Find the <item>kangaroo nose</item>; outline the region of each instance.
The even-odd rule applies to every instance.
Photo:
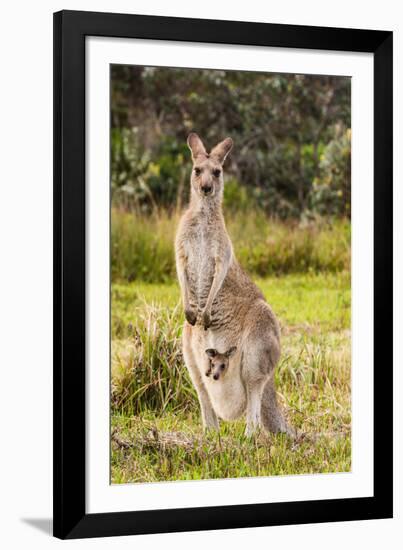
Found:
[[[208,195],[212,190],[212,186],[210,185],[203,185],[202,188],[203,193],[206,195]]]
[[[218,374],[214,374],[213,376],[214,380],[218,380],[219,379],[219,375]]]

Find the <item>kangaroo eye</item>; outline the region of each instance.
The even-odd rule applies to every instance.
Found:
[[[225,368],[225,364],[221,364],[220,368],[222,369],[220,370],[224,370]]]
[[[201,172],[201,169],[199,168],[195,168],[194,171],[196,176],[199,176]]]
[[[220,169],[216,169],[213,171],[213,175],[218,178],[220,176],[221,172],[221,170]]]

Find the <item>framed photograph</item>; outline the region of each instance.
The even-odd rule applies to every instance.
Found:
[[[370,519],[392,517],[392,32],[82,12],[64,11],[54,14],[54,536],[72,538]]]

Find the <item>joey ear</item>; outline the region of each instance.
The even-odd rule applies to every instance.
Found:
[[[217,351],[214,349],[209,348],[211,349],[206,349],[205,352],[206,353],[208,357],[212,358],[216,356],[217,355]]]
[[[223,164],[227,156],[231,150],[233,146],[233,140],[229,137],[228,137],[216,145],[211,151],[210,156],[214,157],[222,164]]]
[[[194,160],[199,156],[206,156],[207,158],[207,153],[202,141],[196,133],[193,132],[189,134],[187,141],[188,146],[190,149],[192,153],[192,159]]]
[[[233,347],[229,348],[225,354],[228,358],[232,356],[237,350],[237,346],[231,346]]]

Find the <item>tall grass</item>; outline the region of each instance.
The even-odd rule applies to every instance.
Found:
[[[148,408],[163,414],[167,407],[184,410],[196,408],[197,402],[194,388],[190,380],[182,358],[180,339],[183,323],[183,317],[178,306],[171,309],[158,305],[144,304],[135,311],[135,326],[129,326],[130,336],[124,340],[112,340],[111,405],[112,411],[126,415],[138,415]]]
[[[233,242],[236,255],[241,264],[249,273],[263,277],[278,274],[327,271],[336,272],[350,269],[350,222],[341,220],[335,220],[331,222],[318,221],[303,225],[292,222],[288,223],[272,220],[258,210],[245,212],[229,213],[226,217],[227,228]],[[146,216],[113,208],[112,214],[111,259],[113,281],[127,281],[138,280],[157,283],[166,282],[175,278],[174,237],[179,214],[170,215],[163,211]]]

